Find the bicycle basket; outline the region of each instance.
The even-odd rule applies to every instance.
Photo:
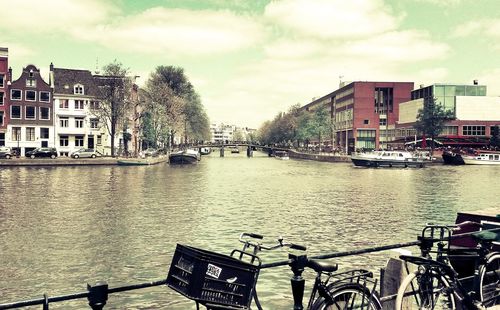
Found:
[[[258,276],[259,270],[258,266],[224,255],[188,246],[177,244],[167,278],[166,284],[171,288],[185,296],[202,304],[207,305],[218,305],[231,307],[231,309],[249,309],[252,297],[252,293]]]

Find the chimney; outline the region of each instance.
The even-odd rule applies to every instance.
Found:
[[[425,85],[424,84],[420,84],[420,87],[421,89],[424,88]]]
[[[478,85],[478,80],[476,79],[474,80],[473,81],[473,85]]]
[[[9,67],[8,72],[9,70],[9,75],[8,80],[11,81],[13,80],[12,75],[12,67]]]
[[[52,62],[51,61],[50,67],[50,71],[53,71],[54,70],[54,66]]]

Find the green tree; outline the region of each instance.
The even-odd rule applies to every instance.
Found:
[[[122,63],[115,61],[103,67],[103,75],[94,76],[94,80],[97,86],[98,91],[99,105],[93,112],[105,126],[111,138],[111,156],[115,157],[115,140],[116,134],[121,130],[120,126],[125,126],[131,104],[129,99],[132,88],[132,80],[128,77],[129,69],[124,67]]]
[[[444,109],[442,105],[436,103],[435,97],[432,101],[428,101],[424,102],[423,108],[418,111],[417,118],[414,128],[420,133],[426,136],[431,138],[431,155],[433,154],[435,146],[434,140],[442,131],[444,127],[446,121],[454,118],[453,112]]]

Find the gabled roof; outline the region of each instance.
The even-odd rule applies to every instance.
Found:
[[[54,94],[65,94],[70,95],[74,94],[74,85],[82,85],[84,88],[84,96],[91,96],[95,97],[97,94],[97,89],[92,73],[88,70],[69,69],[57,68],[53,68],[54,88]]]

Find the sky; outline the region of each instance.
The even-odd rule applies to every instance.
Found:
[[[59,68],[85,69],[94,71],[115,60],[129,68],[131,75],[139,75],[138,84],[144,84],[156,67],[161,65],[181,67],[199,94],[211,122],[255,128],[296,104],[304,105],[337,89],[340,81],[396,81],[415,82],[415,87],[437,83],[470,84],[477,79],[481,85],[487,85],[489,96],[500,96],[500,0],[84,0],[80,1],[70,0],[0,0],[0,47],[9,47],[9,64],[13,69],[14,79],[18,78],[23,67],[33,63],[47,76],[50,63]]]

